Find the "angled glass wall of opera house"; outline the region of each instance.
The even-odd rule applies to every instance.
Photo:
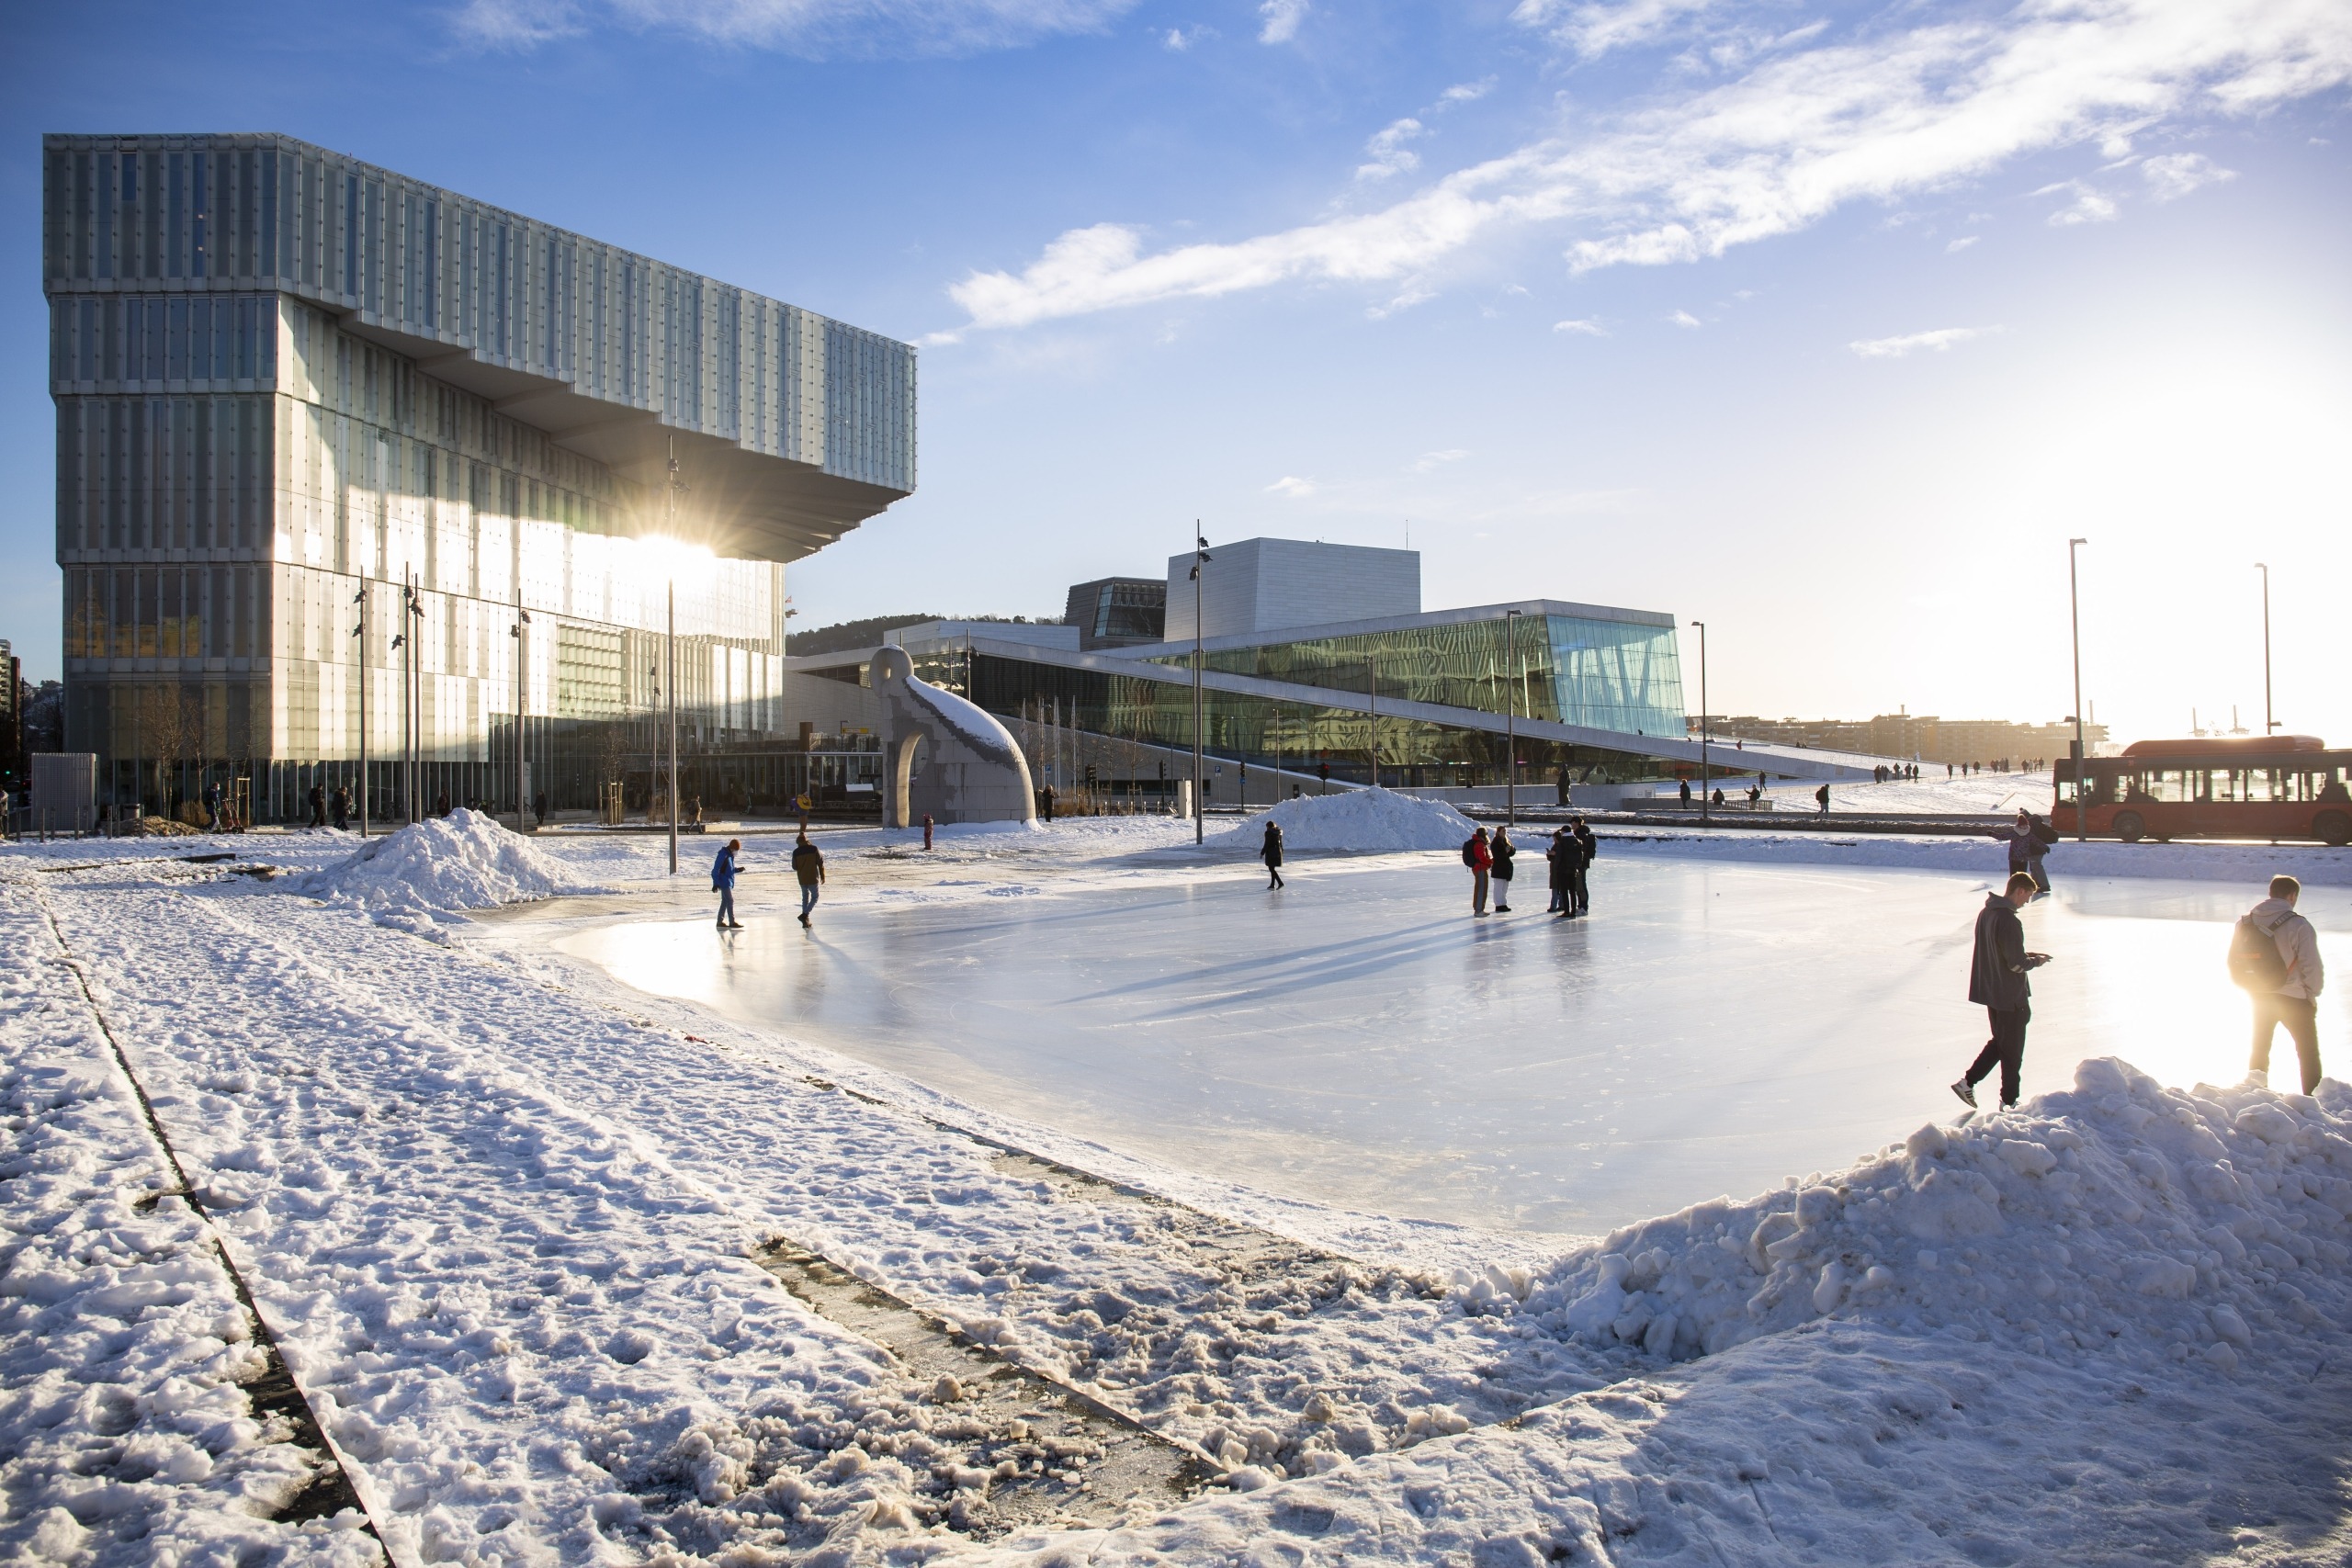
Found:
[[[379,818],[452,801],[514,802],[517,716],[530,784],[556,807],[585,807],[653,745],[653,715],[675,694],[688,736],[718,743],[779,730],[785,565],[831,542],[914,489],[916,367],[911,347],[284,136],[74,136],[45,139],[43,254],[57,423],[57,558],[64,577],[67,748],[100,755],[103,800],[153,811],[215,784],[247,786],[254,818],[296,816],[313,784],[352,782],[363,747]],[[405,736],[422,763],[412,800],[400,798]],[[673,599],[677,672],[663,666]]]

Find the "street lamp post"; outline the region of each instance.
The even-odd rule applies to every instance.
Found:
[[[1195,642],[1192,664],[1193,684],[1193,797],[1196,846],[1204,840],[1204,802],[1203,798],[1203,697],[1202,678],[1204,656],[1202,567],[1212,559],[1196,519],[1195,558],[1190,573],[1195,592]]]
[[[1511,672],[1512,689],[1507,699],[1507,825],[1516,827],[1515,791],[1517,766],[1515,734],[1515,715],[1521,681],[1516,652],[1516,622],[1522,612],[1513,607],[1506,611],[1506,629],[1507,637],[1506,667]]]
[[[358,607],[358,624],[354,635],[359,643],[358,664],[358,709],[359,757],[357,803],[361,836],[364,842],[368,831],[368,677],[367,661],[369,650],[367,634],[368,584],[363,581],[354,602]]]
[[[518,579],[516,585],[516,619],[511,629],[515,646],[516,740],[515,746],[516,829],[518,833],[527,831],[526,749],[524,735],[524,716],[526,699],[526,669],[527,645],[526,629],[531,619],[521,602],[521,584]]]
[[[667,593],[667,630],[666,634],[669,792],[669,874],[675,875],[678,872],[680,798],[678,755],[678,673],[675,640],[675,577],[677,569],[675,515],[677,497],[685,490],[674,453],[674,436],[669,439],[665,492],[665,534],[671,542]]]
[[[2078,576],[2076,550],[2087,542],[2086,538],[2069,538],[2070,613],[2072,630],[2075,728],[2075,801],[2078,843],[2086,842],[2086,812],[2084,776],[2087,762],[2080,661]]]
[[[2273,716],[2271,637],[2267,566],[2257,561],[2256,568],[2262,574],[2266,738],[2274,732],[2278,726]]]
[[[1702,621],[1694,621],[1690,624],[1699,630],[1701,642],[1702,688],[1701,761],[1700,799],[1702,826],[1711,823],[1710,795],[1708,790],[1709,725],[1708,713],[1706,637],[1706,624]]]

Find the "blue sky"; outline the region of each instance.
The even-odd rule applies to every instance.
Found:
[[[39,675],[56,671],[51,431],[37,267],[40,131],[273,129],[326,144],[922,344],[921,492],[794,572],[802,626],[892,610],[1057,614],[1067,582],[1158,569],[1199,516],[1212,540],[1267,534],[1419,547],[1430,606],[1539,595],[1657,608],[1708,621],[1715,711],[2054,718],[2070,710],[2065,539],[2083,535],[2085,681],[2098,715],[2127,736],[2180,732],[2197,712],[2261,724],[2260,559],[2272,564],[2278,713],[2291,727],[2352,740],[2340,625],[2352,459],[2352,8],[2336,0],[2056,0],[2014,5],[1812,6],[1794,0],[1506,0],[1442,8],[1322,0],[481,0],[447,6],[13,7],[0,95],[0,237],[17,284],[0,301],[0,625]]]

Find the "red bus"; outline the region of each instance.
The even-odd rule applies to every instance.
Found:
[[[2319,738],[2305,736],[2214,738],[2133,742],[2118,756],[2091,758],[2083,770],[2082,806],[2090,836],[2118,838],[2127,842],[2200,837],[2265,840],[2313,840],[2341,847],[2352,839],[2352,750],[2329,750]],[[2052,826],[2068,837],[2076,832],[2075,764],[2064,758],[2055,761]]]

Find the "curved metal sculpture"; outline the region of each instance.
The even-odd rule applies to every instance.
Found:
[[[869,680],[883,711],[885,826],[908,828],[926,815],[941,824],[1035,820],[1035,795],[1025,757],[999,720],[964,698],[915,677],[911,659],[900,648],[885,647],[870,660]],[[914,768],[919,744],[928,752],[919,774]]]

